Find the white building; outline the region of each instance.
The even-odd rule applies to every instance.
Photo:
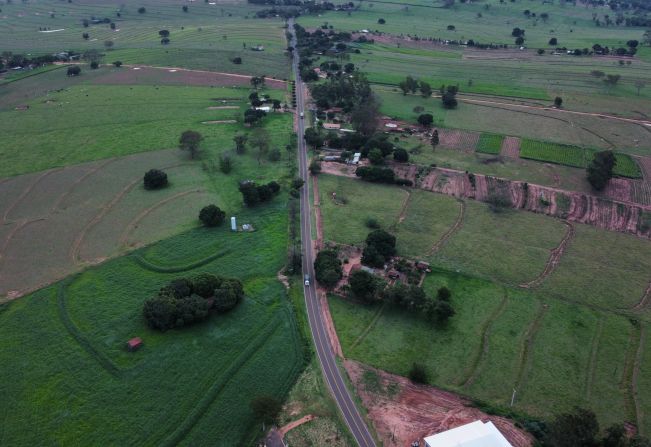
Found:
[[[491,421],[484,423],[479,420],[474,422],[434,435],[425,438],[425,445],[428,447],[513,447],[494,425]]]

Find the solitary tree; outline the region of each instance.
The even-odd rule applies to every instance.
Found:
[[[241,155],[245,153],[246,151],[246,144],[248,140],[248,136],[245,134],[238,134],[233,137],[233,140],[236,146],[235,148],[237,153]]]
[[[556,96],[554,100],[554,106],[557,108],[561,108],[563,101],[562,97]]]
[[[138,9],[138,13],[142,14],[146,13],[146,9],[145,7],[141,7]]]
[[[75,65],[76,66],[72,66],[68,67],[67,72],[67,76],[76,76],[80,75],[81,71],[80,67]]]
[[[144,188],[148,190],[160,189],[168,185],[168,178],[166,173],[160,170],[156,169],[152,169],[147,171],[143,179],[144,184]]]
[[[211,204],[202,208],[199,214],[199,219],[203,224],[205,226],[210,227],[214,227],[220,225],[224,222],[225,218],[225,212],[215,205]]]
[[[220,155],[219,160],[220,169],[222,173],[227,174],[231,172],[233,168],[233,161],[231,155],[228,153],[224,153]]]
[[[431,96],[432,92],[432,90],[431,86],[427,82],[421,81],[420,82],[419,86],[421,94],[421,95],[426,98]]]
[[[114,41],[110,40],[106,40],[105,42],[104,40],[104,45],[107,50],[111,50],[114,45]]]
[[[169,37],[170,33],[169,30],[164,29],[162,30],[161,30],[157,33],[161,36],[159,37]]]
[[[645,81],[641,80],[636,80],[634,84],[637,90],[637,94],[639,97],[640,93],[640,90],[646,86],[646,85]]]
[[[188,131],[183,132],[180,138],[179,143],[179,148],[182,150],[187,150],[190,154],[191,158],[194,159],[198,153],[200,144],[203,139],[202,135],[198,132],[190,130],[186,130]]]
[[[613,175],[613,170],[617,162],[614,153],[609,150],[596,153],[593,160],[587,168],[587,179],[594,189],[598,191],[603,190]]]
[[[418,123],[424,126],[428,127],[432,125],[433,121],[433,115],[428,113],[424,114],[419,115],[418,120],[417,118]]]
[[[604,80],[605,83],[608,89],[609,90],[616,86],[616,85],[619,81],[621,77],[619,74],[608,74]]]
[[[250,82],[252,86],[256,89],[258,89],[260,87],[264,87],[265,81],[265,77],[263,76],[257,77],[253,76],[255,77],[251,77]]]
[[[113,65],[117,68],[121,67],[123,63],[122,62],[118,60],[119,61],[115,61],[114,60]]]
[[[434,150],[439,143],[439,134],[437,129],[435,129],[432,135],[431,142],[433,148]]]

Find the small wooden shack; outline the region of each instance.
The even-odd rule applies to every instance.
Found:
[[[139,337],[134,337],[127,342],[127,347],[128,351],[132,352],[138,350],[143,344],[143,340]]]

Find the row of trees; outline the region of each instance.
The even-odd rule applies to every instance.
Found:
[[[264,202],[270,201],[274,196],[278,194],[280,190],[280,186],[276,181],[272,181],[266,184],[258,185],[252,181],[244,181],[239,183],[239,190],[242,194],[245,205],[252,207]]]
[[[163,331],[174,328],[186,326],[208,319],[211,310],[221,314],[234,308],[240,302],[244,295],[242,283],[237,279],[221,277],[206,273],[202,273],[189,278],[180,278],[172,281],[167,285],[160,289],[156,296],[145,301],[143,307],[143,314],[148,324],[151,328]]]

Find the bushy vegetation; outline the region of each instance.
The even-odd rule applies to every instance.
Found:
[[[587,178],[589,182],[595,190],[600,191],[604,189],[613,175],[613,170],[617,163],[614,153],[611,151],[603,151],[595,154],[592,161],[587,168]]]
[[[325,287],[330,288],[334,287],[342,277],[343,273],[341,262],[338,258],[338,253],[334,250],[321,250],[317,255],[314,264],[315,273],[317,281]]]
[[[213,227],[221,225],[225,219],[225,212],[216,205],[212,204],[206,206],[202,208],[199,214],[199,219],[205,226],[209,227]]]
[[[238,279],[224,278],[204,273],[190,278],[179,278],[172,281],[158,292],[157,296],[145,301],[143,309],[143,314],[150,327],[163,331],[179,327],[187,326],[206,319],[210,314],[209,310],[214,309],[218,312],[226,312],[232,309],[240,302],[244,295],[242,284]]]
[[[149,190],[153,190],[162,188],[168,186],[168,177],[166,173],[160,170],[156,169],[152,169],[147,171],[143,178],[144,184],[144,188]]]
[[[247,206],[252,207],[264,202],[270,201],[274,196],[278,194],[280,190],[280,186],[276,181],[272,181],[266,184],[258,185],[252,181],[245,181],[240,182],[239,189],[242,194],[243,200]]]
[[[396,237],[382,229],[378,229],[369,233],[366,239],[362,257],[362,263],[374,267],[383,267],[385,263],[393,256],[396,254]]]

